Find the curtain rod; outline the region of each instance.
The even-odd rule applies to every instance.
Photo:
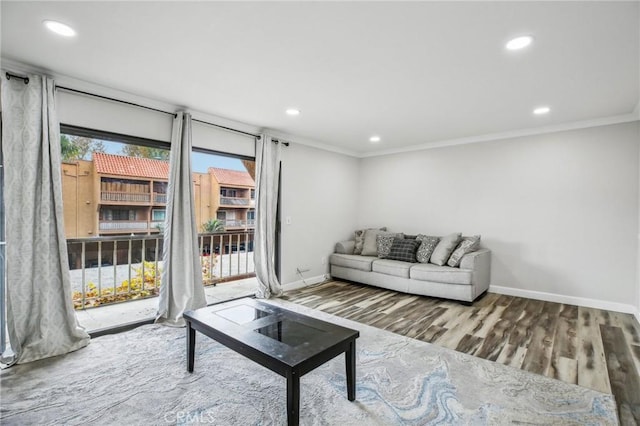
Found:
[[[131,102],[113,98],[88,92],[78,90],[61,86],[56,86],[56,89],[58,89],[70,92],[76,93],[107,100],[125,104],[137,107],[154,111],[170,115],[176,116],[175,113],[162,110]]]
[[[14,78],[23,80],[24,84],[28,84],[29,82],[29,77],[23,76],[18,75],[7,72],[6,71],[6,76],[7,80],[9,80],[13,77]]]
[[[145,109],[170,115],[176,117],[177,113],[162,110],[131,102],[96,94],[66,87],[60,86],[56,86],[57,89],[65,90],[66,91],[85,95],[125,104]],[[191,119],[193,121],[205,124],[224,129],[230,131],[254,137],[259,139],[262,136],[255,134],[246,132],[228,127],[223,126],[208,122],[195,119]],[[22,78],[22,77],[12,75],[13,77]]]
[[[277,139],[273,139],[272,137],[272,142],[278,144],[276,143],[281,143],[285,146],[287,147],[291,144],[288,142],[281,141]]]
[[[260,140],[261,136],[261,135],[251,133],[223,126],[208,122],[196,119],[192,119],[192,121],[217,127],[220,128],[245,135],[254,137]]]

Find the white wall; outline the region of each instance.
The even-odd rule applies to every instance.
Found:
[[[632,311],[637,299],[638,231],[639,209],[639,122],[480,143],[439,148],[415,152],[362,159],[360,171],[358,226],[387,226],[392,230],[439,235],[455,232],[482,235],[483,245],[493,250],[491,283],[496,290],[544,298],[546,293],[567,298],[557,300]]]
[[[302,275],[309,282],[319,281],[322,275],[329,273],[328,263],[322,264],[322,258],[327,258],[333,251],[336,242],[350,237],[355,229],[357,212],[358,170],[358,159],[340,154],[293,143],[288,147],[283,147],[282,168],[282,187],[281,198],[282,220],[281,282],[290,286],[300,284],[302,279],[296,274],[296,268],[310,269]],[[290,225],[285,222],[286,216],[291,218]]]

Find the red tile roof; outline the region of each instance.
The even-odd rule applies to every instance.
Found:
[[[255,186],[255,182],[248,172],[244,171],[239,171],[217,168],[210,167],[208,170],[209,173],[214,175],[219,184],[226,185],[244,186],[253,187]]]
[[[108,154],[95,152],[93,155],[93,160],[97,173],[103,174],[168,180],[169,172],[169,163],[166,161],[144,158]],[[213,175],[220,184],[234,186],[254,187],[255,183],[248,172],[231,170],[211,167],[207,171]]]
[[[144,158],[124,156],[93,152],[93,160],[97,173],[105,174],[158,179],[168,180],[169,172],[169,163],[166,161]]]

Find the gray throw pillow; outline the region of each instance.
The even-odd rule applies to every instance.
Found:
[[[466,237],[461,241],[457,247],[453,252],[448,260],[447,265],[453,267],[459,267],[462,257],[468,253],[475,251],[479,248],[480,242],[480,235],[476,235],[471,237]]]
[[[366,256],[377,256],[378,252],[377,247],[377,235],[384,234],[398,235],[395,233],[388,233],[384,231],[376,229],[367,229],[365,232],[364,240],[361,255]]]
[[[421,243],[420,241],[412,239],[395,238],[392,245],[389,253],[386,259],[396,260],[413,263],[417,263],[416,256],[416,252]]]
[[[446,264],[451,254],[460,242],[461,238],[461,233],[452,233],[442,238],[435,248],[430,260],[431,263],[442,266]]]
[[[421,263],[428,263],[434,251],[440,240],[440,237],[421,235],[423,234],[418,234],[415,240],[421,241],[421,244],[418,249],[416,255],[417,261]]]
[[[357,230],[354,232],[355,236],[355,246],[353,254],[361,255],[363,246],[364,242],[364,239],[365,233],[367,229],[360,229],[362,230]],[[386,231],[388,229],[385,227],[381,227],[383,228],[378,228],[382,231]],[[367,228],[370,229],[376,229],[374,228]]]

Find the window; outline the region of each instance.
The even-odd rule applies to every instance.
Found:
[[[152,221],[164,221],[166,216],[166,210],[164,209],[153,209],[152,212]]]
[[[237,191],[234,189],[225,188],[221,188],[220,192],[221,196],[226,197],[237,197]]]
[[[255,210],[249,210],[247,213],[247,220],[255,220]]]
[[[164,224],[168,197],[169,152],[167,143],[69,126],[61,124],[61,134],[63,205],[74,305],[78,308],[111,302],[103,299],[113,293],[135,297],[138,290],[127,287],[134,278],[142,277],[142,293],[157,293],[162,265]],[[254,184],[252,173],[255,168],[252,158],[238,158],[197,150],[192,153],[195,216],[199,234],[199,244],[208,257],[201,260],[203,267],[203,281],[209,284],[235,277],[245,277],[253,273],[253,224],[248,227],[244,219],[250,207],[248,196]],[[205,229],[217,218],[223,222],[221,229],[209,230]],[[245,258],[239,260],[236,254],[231,261],[230,253],[243,251]],[[221,197],[229,197],[224,209],[219,209]],[[147,280],[149,273],[153,279]]]
[[[255,189],[251,189],[250,197],[253,201],[255,198]]]
[[[153,210],[159,210],[167,201],[168,166],[169,152],[167,145],[160,142],[62,125],[60,142],[61,146],[62,162],[63,208],[66,238],[92,238],[100,236],[110,236],[138,234],[145,234],[149,235],[158,233],[157,222],[165,219],[154,219],[163,213],[154,213]],[[136,223],[109,224],[105,221],[127,221]]]
[[[123,220],[128,221],[132,221],[136,220],[136,210],[120,209],[100,209],[99,220],[110,221],[118,221]]]

